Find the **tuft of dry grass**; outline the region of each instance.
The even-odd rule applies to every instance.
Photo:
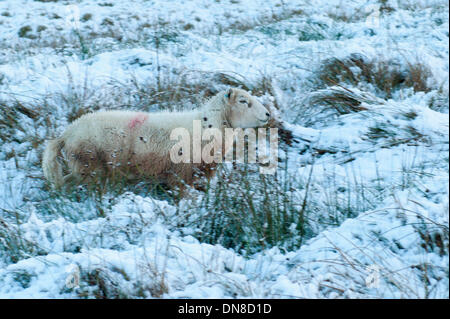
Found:
[[[413,88],[415,92],[428,92],[432,89],[427,85],[428,80],[431,76],[431,72],[427,66],[419,62],[403,65],[393,60],[369,59],[363,55],[359,54],[353,54],[343,59],[331,58],[324,61],[319,70],[317,76],[319,86],[323,87],[332,86],[340,83],[357,87],[363,84],[375,86],[378,95],[383,98],[392,98],[393,92],[404,87],[409,87]]]
[[[361,100],[351,91],[349,91],[334,89],[316,92],[311,98],[310,103],[313,104],[319,104],[324,106],[329,109],[334,110],[337,114],[341,115],[356,112],[368,110],[367,108],[363,106]]]
[[[91,270],[87,270],[80,268],[81,272],[80,281],[80,286],[76,292],[79,297],[84,298],[109,299],[147,298],[149,297],[160,298],[169,291],[164,278],[164,272],[159,272],[153,265],[148,264],[139,266],[138,274],[143,278],[133,282],[124,269],[113,266],[106,265],[97,267]]]
[[[431,70],[424,64],[418,61],[401,63],[396,60],[377,58],[370,59],[361,54],[354,53],[344,58],[330,58],[323,61],[311,79],[313,90],[301,103],[305,105],[302,110],[303,124],[310,125],[318,121],[326,121],[340,115],[369,110],[371,105],[384,104],[386,100],[398,96],[405,89],[411,92],[429,92],[434,88],[429,85],[429,80],[432,76]],[[439,109],[448,109],[448,100],[443,93],[445,89],[441,88],[429,100],[430,108]],[[373,92],[372,95],[366,92]]]
[[[449,106],[449,97],[448,90],[444,89],[444,85],[441,85],[441,86],[433,96],[432,95],[430,99],[428,102],[428,106],[433,110],[440,112],[447,112],[448,114]]]
[[[17,137],[16,134],[17,130],[21,132],[25,135],[29,134],[28,128],[23,125],[22,117],[24,116],[29,119],[36,121],[40,118],[41,114],[40,115],[41,108],[33,108],[22,103],[16,100],[17,101],[10,102],[0,101],[0,123],[1,141],[6,142],[17,141]]]
[[[37,37],[34,35],[29,33],[33,30],[32,29],[31,26],[27,25],[22,27],[21,27],[18,32],[18,36],[21,38],[25,38],[34,39]]]
[[[374,104],[382,104],[383,101],[372,95],[361,91],[357,89],[349,89],[341,85],[337,85],[331,87],[315,91],[309,95],[305,103],[307,107],[306,112],[308,114],[312,114],[312,118],[315,118],[315,121],[326,121],[340,115],[370,110],[370,106]]]
[[[411,125],[407,125],[403,127],[393,127],[384,123],[377,123],[376,125],[369,127],[367,133],[361,138],[375,144],[377,144],[382,148],[390,148],[402,144],[412,145],[417,146],[419,142],[425,144],[431,145],[431,140]]]
[[[80,20],[83,22],[86,22],[92,19],[92,14],[90,13],[85,13],[81,18]]]
[[[79,297],[90,297],[92,296],[97,299],[125,299],[130,297],[126,293],[121,290],[120,281],[115,278],[117,274],[121,274],[126,281],[127,279],[123,272],[115,271],[115,273],[108,269],[102,268],[96,268],[91,271],[81,271],[81,284],[82,286],[78,294]]]
[[[272,12],[260,17],[257,19],[250,21],[244,21],[238,20],[233,22],[229,25],[225,27],[218,25],[220,35],[224,32],[246,32],[255,29],[255,28],[278,22],[290,19],[296,16],[299,16],[304,14],[303,10],[299,9],[292,10],[284,10],[280,13]]]

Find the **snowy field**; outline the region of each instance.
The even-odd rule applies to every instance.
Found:
[[[316,1],[256,0],[112,1],[0,0],[0,298],[449,298],[449,29],[447,0],[320,0]],[[249,90],[271,109],[281,133],[279,166],[275,175],[259,175],[257,165],[223,165],[203,191],[192,189],[181,199],[174,190],[166,190],[145,182],[115,186],[101,185],[88,191],[85,187],[64,195],[51,189],[44,179],[40,163],[46,140],[62,133],[69,123],[81,115],[99,109],[176,110],[193,108],[218,91],[233,86]]]

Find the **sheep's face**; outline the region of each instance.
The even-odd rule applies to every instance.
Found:
[[[254,97],[243,90],[233,88],[226,91],[225,98],[230,108],[229,118],[230,124],[233,128],[246,128],[261,127],[268,123],[270,115],[267,109]]]

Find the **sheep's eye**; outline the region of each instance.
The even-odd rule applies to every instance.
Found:
[[[248,104],[249,103],[245,100],[240,100],[240,103],[244,104]]]

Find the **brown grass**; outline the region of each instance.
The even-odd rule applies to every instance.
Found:
[[[346,88],[340,85],[337,85],[332,87],[316,91],[309,96],[307,103],[310,108],[315,108],[320,107],[320,113],[324,114],[323,120],[325,121],[329,115],[340,115],[369,110],[368,105],[382,102],[375,97],[362,92]]]
[[[378,95],[383,98],[392,98],[393,92],[399,89],[407,87],[413,88],[415,92],[428,92],[432,89],[426,84],[431,75],[431,71],[422,63],[418,62],[412,63],[408,63],[404,66],[397,62],[392,60],[370,59],[360,54],[353,54],[343,59],[331,58],[324,61],[318,73],[319,87],[324,87],[333,86],[337,84],[351,85],[357,87],[361,84],[371,84],[376,88]]]
[[[272,12],[258,18],[258,19],[251,21],[235,21],[229,25],[225,27],[219,26],[219,34],[226,32],[246,32],[255,28],[258,27],[278,22],[285,20],[290,19],[296,16],[302,15],[305,13],[300,9],[295,9],[293,10],[285,10],[279,13]]]
[[[329,108],[333,109],[340,115],[367,110],[367,108],[361,106],[361,101],[349,92],[332,90],[329,90],[321,94],[317,94],[312,97],[311,102],[313,104],[319,104],[324,105]]]

